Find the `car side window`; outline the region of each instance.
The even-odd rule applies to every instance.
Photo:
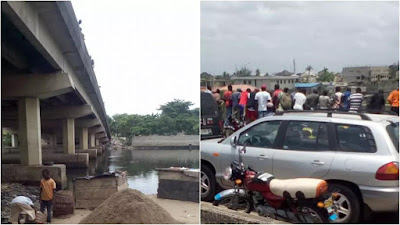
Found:
[[[376,152],[376,145],[372,134],[369,128],[363,126],[343,124],[335,124],[335,128],[337,133],[337,143],[339,151],[352,152],[357,152],[372,153]]]
[[[274,145],[275,140],[280,126],[281,125],[281,121],[266,121],[268,122],[263,122],[256,125],[241,133],[238,140],[238,145],[242,145],[246,144],[246,146],[258,147],[267,148],[272,148]]]
[[[328,151],[329,149],[328,132],[328,128],[326,123],[317,122],[299,121],[291,121],[288,125],[283,145],[283,149],[288,150],[314,151]]]

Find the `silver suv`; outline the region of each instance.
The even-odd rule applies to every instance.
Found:
[[[373,212],[382,212],[399,211],[399,165],[399,117],[391,115],[310,111],[287,112],[281,115],[267,117],[254,121],[223,140],[215,139],[201,142],[201,180],[202,200],[212,200],[218,186],[229,188],[231,183],[223,179],[223,173],[232,161],[238,157],[236,147],[246,144],[247,150],[244,159],[245,165],[250,165],[257,171],[269,172],[279,179],[306,177],[320,178],[327,180],[331,189],[339,190],[340,198],[335,202],[340,208],[339,223],[356,223]]]

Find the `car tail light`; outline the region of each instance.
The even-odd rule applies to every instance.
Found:
[[[213,118],[207,118],[207,124],[213,124]]]
[[[391,162],[382,166],[377,170],[375,178],[378,180],[399,180],[399,166],[397,162]]]

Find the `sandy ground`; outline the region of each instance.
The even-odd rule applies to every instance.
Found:
[[[157,203],[167,211],[177,220],[186,224],[199,224],[200,218],[200,213],[199,209],[200,209],[199,203],[185,201],[181,201],[165,199],[160,199],[155,195],[149,195],[149,197]],[[71,217],[61,219],[57,218],[53,218],[52,223],[55,224],[76,224],[80,222],[84,218],[91,213],[91,211],[82,209],[76,209],[74,215],[70,216]]]

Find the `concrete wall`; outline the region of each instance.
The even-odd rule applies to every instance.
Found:
[[[89,179],[83,178],[78,178],[74,180],[74,186],[75,208],[94,209],[109,197],[116,192],[123,189],[128,188],[127,178],[126,173],[123,173],[119,176],[106,176]]]
[[[183,146],[194,145],[198,146],[199,144],[199,136],[197,135],[192,135],[170,136],[162,136],[154,135],[152,136],[136,136],[132,138],[132,146]]]
[[[47,168],[50,172],[50,177],[55,181],[57,185],[57,189],[65,189],[67,185],[66,166],[61,164],[57,164],[50,166],[24,166],[16,164],[2,164],[2,168],[1,172],[2,176],[1,179],[2,183],[5,182],[13,182],[39,186],[42,178],[42,170]]]
[[[159,183],[157,193],[158,198],[172,199],[186,201],[199,202],[199,170],[187,170],[173,169],[169,168],[167,169],[159,169],[158,174],[159,172]]]

